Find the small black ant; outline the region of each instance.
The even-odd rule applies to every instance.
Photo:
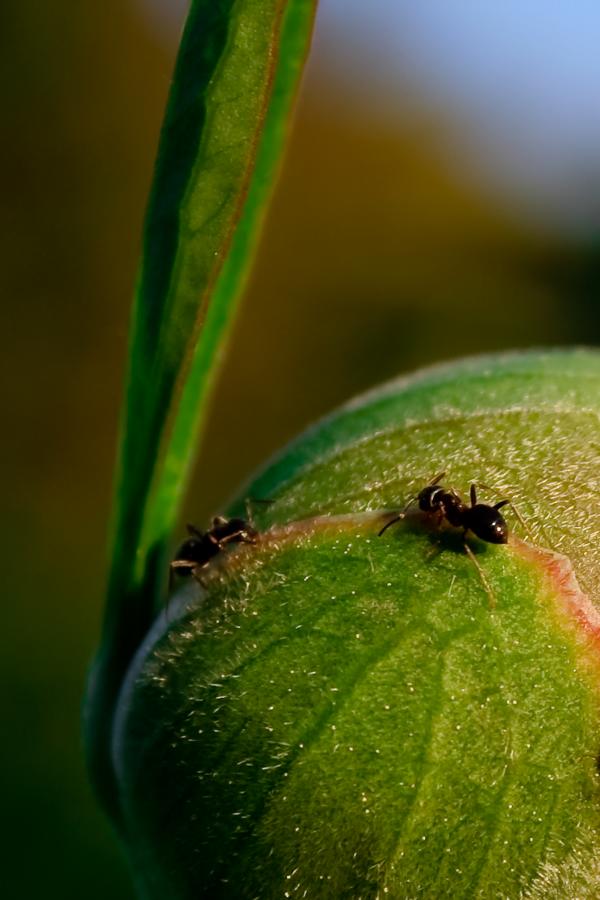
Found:
[[[470,506],[465,503],[454,490],[446,490],[439,483],[446,473],[441,472],[412,499],[402,512],[389,521],[379,532],[379,537],[392,525],[404,518],[409,507],[416,501],[421,511],[437,517],[439,525],[444,518],[451,526],[463,528],[465,537],[469,530],[482,541],[497,544],[505,544],[508,540],[508,525],[499,510],[511,501],[504,499],[493,505],[477,503],[476,485],[472,484],[470,490]]]
[[[390,526],[405,518],[407,511],[412,504],[417,502],[420,510],[436,518],[439,526],[444,519],[452,526],[463,529],[464,550],[477,569],[489,599],[491,608],[495,606],[495,597],[483,570],[466,540],[466,536],[469,531],[484,542],[496,544],[506,544],[508,540],[508,525],[499,510],[511,502],[505,498],[494,505],[477,503],[476,485],[472,484],[470,490],[470,505],[466,504],[454,490],[446,490],[439,483],[446,473],[442,471],[410,501],[402,512],[393,518],[379,531],[378,536],[382,535]]]
[[[194,526],[188,523],[187,528],[190,537],[180,546],[175,558],[170,564],[170,587],[174,575],[195,575],[202,569],[230,543],[244,543],[253,544],[257,541],[258,533],[246,520],[239,518],[229,519],[219,516],[212,519],[211,527],[205,532],[200,531]]]

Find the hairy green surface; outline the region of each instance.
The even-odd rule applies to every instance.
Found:
[[[259,513],[264,524],[281,523],[311,515],[334,514],[398,508],[437,473],[447,470],[445,482],[466,496],[472,481],[489,486],[478,491],[482,501],[508,496],[518,508],[538,544],[570,556],[585,592],[600,598],[598,555],[600,536],[600,352],[576,349],[476,357],[437,367],[387,385],[343,407],[292,444],[246,488],[245,496],[275,499],[275,503]],[[527,533],[517,524],[517,532],[524,538]]]
[[[579,583],[596,599],[598,561],[597,476],[600,451],[600,353],[574,351],[470,360],[391,385],[338,412],[289,448],[252,484],[251,494],[276,500],[262,512],[263,535],[258,544],[226,554],[206,572],[206,590],[192,589],[175,623],[162,616],[127,677],[113,742],[128,844],[143,896],[324,897],[593,898],[600,893],[597,868],[600,798],[596,761],[600,748],[599,662],[597,645],[572,615],[566,581],[535,555],[517,540],[505,547],[472,543],[491,594],[457,536],[424,529],[413,519],[377,537],[388,511],[402,506],[435,474],[447,468],[446,483],[465,493],[471,481],[486,482],[482,497],[510,495],[527,521],[534,546],[570,553]],[[515,533],[527,536],[508,511]]]
[[[129,372],[112,543],[110,580],[102,646],[91,681],[86,727],[93,780],[113,815],[118,817],[108,746],[112,712],[122,677],[153,616],[157,599],[164,589],[164,554],[195,455],[198,435],[205,418],[210,391],[220,367],[225,341],[252,255],[282,147],[294,95],[308,45],[317,0],[193,0],[183,36],[161,138],[155,176],[145,223],[143,254],[133,315]]]

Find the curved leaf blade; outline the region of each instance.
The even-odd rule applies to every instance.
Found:
[[[116,816],[117,806],[110,753],[112,712],[124,672],[153,615],[156,599],[164,585],[164,546],[176,514],[193,458],[193,448],[207,411],[207,399],[223,354],[223,347],[248,267],[286,132],[286,126],[309,40],[317,0],[197,0],[192,4],[184,32],[159,147],[155,176],[145,223],[143,257],[136,290],[111,555],[111,568],[102,646],[92,674],[86,726],[92,776],[102,797]]]

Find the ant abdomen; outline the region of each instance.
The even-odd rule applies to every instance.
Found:
[[[506,501],[502,503],[492,506],[481,504],[466,508],[463,517],[463,526],[485,542],[496,544],[505,544],[508,540],[508,526],[498,507],[503,505]]]

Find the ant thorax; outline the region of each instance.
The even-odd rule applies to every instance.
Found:
[[[467,508],[460,498],[456,494],[448,492],[444,492],[442,500],[444,514],[451,526],[458,527],[462,527],[464,522],[464,518]]]
[[[441,519],[445,517],[451,526],[460,527],[463,523],[466,506],[455,493],[447,491],[442,487],[438,485],[428,485],[418,494],[418,501],[419,509],[426,513],[439,515]]]

